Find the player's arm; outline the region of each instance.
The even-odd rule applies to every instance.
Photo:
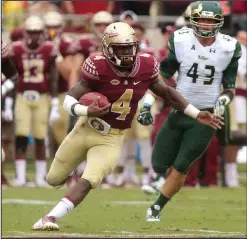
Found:
[[[208,111],[201,111],[192,105],[188,103],[188,102],[181,94],[171,87],[165,84],[163,80],[162,80],[157,77],[152,83],[149,89],[157,95],[164,99],[169,104],[174,108],[195,119],[202,124],[207,125],[215,129],[220,129],[223,124],[224,126],[223,119],[223,118],[219,116],[210,114]],[[153,122],[152,121],[152,116],[150,110],[150,108],[143,107],[138,117],[138,122],[144,125],[148,125]],[[148,100],[151,100],[151,98],[147,99],[147,94],[143,102],[148,103]]]
[[[92,104],[88,106],[84,105],[81,105],[79,102],[80,97],[85,94],[96,90],[95,84],[95,80],[99,85],[99,78],[96,66],[93,72],[89,65],[94,63],[89,59],[90,64],[88,64],[86,60],[82,67],[82,72],[80,81],[73,86],[68,92],[65,98],[63,105],[64,109],[71,115],[76,117],[83,116],[99,117],[105,115],[109,110],[110,104],[100,108],[98,105],[99,101],[99,98]]]
[[[6,79],[4,83],[2,85],[2,97],[6,96],[7,93],[13,90],[16,86],[18,82],[18,74],[15,66],[10,58],[6,58],[2,63],[2,73],[5,75]]]
[[[218,99],[215,105],[214,109],[215,113],[219,115],[223,115],[225,110],[225,106],[227,106],[233,99],[235,95],[235,85],[238,68],[238,61],[242,54],[241,49],[241,45],[237,41],[235,50],[231,61],[223,73],[223,79],[222,81],[224,90],[223,91],[221,95]]]
[[[57,94],[58,96],[58,74],[56,66],[56,58],[54,57],[53,56],[49,62],[49,80],[51,92],[51,98],[52,96],[51,103],[51,109],[49,117],[49,123],[52,125],[55,121],[59,120],[60,116],[59,109],[59,100]]]

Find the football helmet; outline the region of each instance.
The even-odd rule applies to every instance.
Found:
[[[91,29],[92,31],[99,40],[101,40],[103,36],[103,34],[106,28],[109,24],[113,23],[113,17],[109,12],[105,11],[100,11],[96,13],[95,13],[91,21]]]
[[[197,1],[191,5],[191,9],[190,22],[191,26],[193,29],[195,34],[201,37],[208,38],[213,37],[217,34],[224,23],[224,19],[222,7],[218,1]],[[200,19],[211,19],[215,20],[215,23],[199,23],[198,20]]]
[[[62,34],[63,22],[63,17],[59,12],[53,11],[48,11],[44,16],[44,22],[46,30],[46,38],[49,40],[53,40],[57,37],[58,37]]]
[[[44,23],[42,19],[40,17],[36,16],[31,16],[27,18],[24,24],[24,37],[26,41],[27,45],[30,49],[35,49],[39,47],[42,43],[44,40]]]
[[[124,67],[128,68],[133,66],[134,63],[136,58],[138,42],[136,36],[134,29],[131,26],[126,23],[121,22],[117,22],[109,25],[106,29],[102,38],[103,52],[104,55],[110,62],[119,67]]]

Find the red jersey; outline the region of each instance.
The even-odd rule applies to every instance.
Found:
[[[48,81],[47,74],[49,71],[50,64],[54,62],[57,55],[57,49],[53,43],[47,41],[42,44],[38,49],[34,50],[28,49],[24,41],[20,41],[16,42],[12,42],[9,53],[15,64],[19,75],[19,82],[17,87],[17,91],[22,93],[27,90],[34,90],[40,93],[46,93],[50,91],[49,83]]]
[[[100,43],[96,40],[94,36],[90,36],[86,37],[77,38],[73,44],[76,52],[82,54],[86,58],[92,55],[98,55],[102,53],[101,48],[101,43]]]
[[[148,47],[144,49],[140,49],[139,52],[142,53],[146,53],[151,55],[155,57],[159,63],[167,56],[167,51],[165,49],[161,48],[157,49],[152,47]]]
[[[5,42],[1,41],[1,58],[2,62],[6,60],[7,58],[8,60],[8,47]]]
[[[10,34],[10,38],[12,42],[17,41],[19,41],[23,39],[24,37],[24,28],[22,27],[18,27],[14,29]]]
[[[6,79],[11,77],[16,74],[16,69],[13,63],[9,57],[9,53],[8,46],[4,43],[6,42],[1,41],[1,60],[2,62],[1,67],[1,71],[4,75]],[[4,79],[2,76],[2,81],[3,83]]]
[[[152,83],[157,77],[159,72],[159,65],[154,57],[148,54],[138,54],[132,70],[128,76],[117,70],[103,55],[97,56],[92,56],[86,59],[82,67],[82,79],[87,80],[92,91],[96,91],[101,93],[106,96],[111,104],[110,112],[101,118],[111,125],[112,128],[123,129],[130,128],[133,119],[138,107],[138,103],[142,98]]]

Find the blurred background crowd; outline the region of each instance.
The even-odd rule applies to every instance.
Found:
[[[44,139],[45,157],[39,156],[38,150],[40,142],[30,133],[28,140],[28,148],[21,157],[18,152],[20,141],[17,134],[13,131],[15,124],[14,116],[21,110],[12,103],[13,118],[6,117],[9,105],[4,102],[8,96],[2,100],[2,141],[6,157],[3,167],[2,178],[2,184],[9,186],[35,186],[46,187],[45,176],[47,169],[46,159],[51,160],[57,148],[71,128],[75,119],[69,117],[62,109],[62,101],[67,91],[75,82],[68,75],[72,68],[76,73],[85,59],[92,54],[97,54],[101,51],[100,42],[103,32],[107,25],[115,21],[122,21],[128,23],[135,29],[139,42],[139,50],[156,56],[159,63],[167,54],[169,36],[177,29],[189,25],[189,4],[193,1],[151,1],[145,0],[137,1],[58,1],[2,1],[2,38],[9,46],[25,38],[25,20],[31,15],[39,16],[45,22],[43,31],[46,38],[58,45],[59,50],[56,68],[59,75],[59,85],[60,113],[60,119],[51,123],[47,117],[47,129]],[[246,88],[246,76],[247,22],[246,18],[247,8],[247,1],[220,1],[224,10],[225,22],[221,32],[237,38],[241,45],[243,54],[239,62],[238,76],[236,86],[236,96],[229,109],[230,117],[231,140],[222,141],[215,136],[204,155],[193,166],[187,178],[185,186],[196,187],[218,186],[239,187],[238,163],[246,163],[246,99],[247,95]],[[153,110],[156,117],[154,126],[145,129],[133,124],[132,130],[128,132],[119,164],[115,172],[106,179],[102,185],[108,187],[141,186],[149,184],[158,179],[151,168],[151,153],[153,141],[161,123],[166,117],[170,109],[162,101],[158,100]],[[26,175],[26,158],[28,163],[34,165],[35,178],[33,183]],[[83,172],[84,165],[82,163],[68,184],[72,184]],[[8,173],[8,169],[15,171],[15,179],[7,178],[3,175]],[[167,84],[176,85],[176,75]],[[52,104],[48,103],[47,107],[52,108]],[[19,92],[17,86],[17,97]]]

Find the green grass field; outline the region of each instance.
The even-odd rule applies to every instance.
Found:
[[[141,190],[137,188],[129,189],[100,189],[94,190],[78,208],[58,222],[60,228],[60,232],[34,232],[30,230],[32,226],[37,220],[50,211],[55,204],[66,193],[65,189],[11,188],[5,188],[2,192],[2,236],[31,237],[50,237],[54,236],[69,237],[146,237],[178,237],[182,238],[189,237],[207,237],[246,238],[246,182],[243,176],[241,180],[243,187],[239,189],[208,188],[196,189],[183,188],[179,193],[166,207],[162,212],[161,217],[161,222],[149,223],[145,221],[146,210],[152,202],[157,196],[143,194]],[[10,179],[13,175],[13,170],[7,165],[7,174]],[[30,169],[33,167],[29,167],[29,175],[31,177]],[[239,169],[244,172],[246,168]]]

